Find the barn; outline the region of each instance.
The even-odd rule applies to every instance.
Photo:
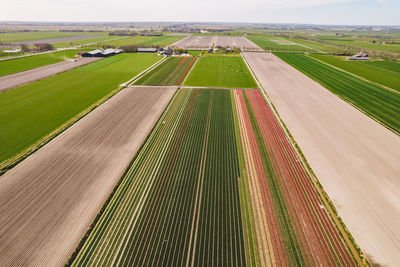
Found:
[[[114,55],[119,54],[123,52],[123,50],[119,49],[115,49],[109,48],[111,49],[102,50],[104,49],[98,49],[88,52],[82,54],[82,57],[109,57]]]
[[[137,48],[137,52],[142,53],[155,53],[157,52],[157,48]]]

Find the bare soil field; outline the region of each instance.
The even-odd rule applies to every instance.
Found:
[[[297,142],[314,172],[336,207],[339,214],[357,242],[372,263],[384,266],[398,266],[400,262],[400,156],[400,138],[395,134],[336,96],[323,87],[272,54],[266,53],[244,53],[245,57],[277,109],[282,119]]]
[[[102,58],[77,58],[76,62],[72,60],[68,60],[56,63],[33,69],[9,75],[0,77],[0,92],[6,91],[19,86],[30,83],[34,81],[43,79],[50,76],[76,68],[101,59]]]
[[[243,51],[262,51],[262,49],[258,46],[246,38],[245,37],[235,36],[216,36],[214,44],[216,46],[226,47],[233,48],[240,48],[242,52]]]
[[[171,45],[170,46],[170,47],[182,49],[196,50],[200,50],[207,49],[211,48],[215,41],[216,36],[189,36],[176,42]]]
[[[35,44],[36,43],[51,43],[64,42],[75,41],[84,39],[95,38],[100,36],[98,35],[79,35],[81,36],[76,36],[64,37],[48,39],[37,40],[27,41],[23,41],[10,43],[6,43],[0,44],[1,47],[14,47],[22,45],[20,44],[25,44],[29,46],[31,46]]]
[[[177,87],[136,87],[124,89],[120,92],[6,174],[0,180],[0,266],[63,266],[79,242],[106,199],[168,103]]]

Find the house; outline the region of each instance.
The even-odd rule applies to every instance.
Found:
[[[155,53],[157,52],[157,48],[137,48],[137,52],[140,53]]]
[[[361,51],[357,54],[347,58],[349,60],[370,60],[369,56],[368,58],[368,53],[365,51],[363,50]]]
[[[170,48],[166,50],[165,50],[161,48],[159,54],[160,55],[171,56],[173,54],[173,50]]]

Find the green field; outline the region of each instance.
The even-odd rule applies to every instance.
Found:
[[[60,62],[67,59],[73,58],[80,50],[66,50],[64,51],[60,51],[43,54],[37,55],[28,56],[19,58],[0,61],[0,77],[11,74],[36,68],[55,63]]]
[[[395,132],[400,133],[400,94],[385,88],[360,79],[349,74],[334,68],[305,55],[277,53],[276,55],[285,61],[321,84],[326,88],[337,95],[355,106],[380,122]]]
[[[186,81],[184,85],[187,86],[195,86],[218,87],[241,88],[257,88],[257,86],[242,58],[238,56],[203,56],[205,57],[200,57]]]
[[[122,83],[128,80],[160,59],[154,54],[123,54],[101,60],[58,75],[7,91],[0,94],[0,141],[0,162],[15,156],[34,144],[95,103],[114,90]]]
[[[90,38],[79,40],[72,41],[66,42],[61,42],[53,43],[53,46],[56,48],[60,48],[76,46],[85,45],[93,43],[101,42],[115,39],[122,38],[119,36],[102,36],[100,37]]]
[[[182,36],[131,36],[133,37],[128,37],[123,39],[105,42],[103,42],[96,45],[98,46],[102,46],[104,45],[117,47],[134,44],[139,45],[147,46],[156,45],[163,47],[171,44],[183,38]]]
[[[318,36],[318,38],[325,41],[329,43],[356,48],[369,50],[384,51],[391,52],[400,53],[400,44],[375,44],[371,42],[373,41],[368,40],[364,40],[361,38],[348,39],[344,39],[339,37],[336,38],[334,37]]]
[[[195,57],[169,57],[167,60],[135,82],[136,85],[158,85],[162,86],[169,85],[180,85],[183,81],[190,69],[193,65],[196,59]]]
[[[298,52],[313,51],[313,49],[310,49],[299,45],[293,44],[295,45],[288,45],[280,44],[273,40],[280,40],[283,42],[288,41],[285,39],[283,39],[277,36],[247,36],[247,40],[248,39],[263,49],[269,51],[283,51]]]
[[[345,57],[341,57],[326,55],[311,55],[312,57],[344,70],[357,75],[366,79],[394,89],[400,92],[400,72],[389,70],[389,66],[393,62],[385,61],[373,61],[369,62],[351,61],[347,61]],[[400,64],[396,65],[400,66]]]
[[[0,33],[0,42],[6,43],[17,42],[48,39],[67,37],[86,35],[105,35],[108,33],[102,32],[68,32],[46,31],[41,31],[39,32],[26,32],[4,33]]]
[[[75,260],[72,266],[188,266],[245,266],[244,245],[238,184],[239,168],[234,125],[234,117],[230,90],[205,90],[181,89],[162,117],[124,178],[116,193]]]

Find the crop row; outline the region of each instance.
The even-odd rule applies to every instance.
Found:
[[[304,55],[286,54],[275,54],[289,64],[298,69],[321,84],[326,88],[346,101],[350,103],[388,127],[395,132],[400,133],[400,95],[399,93],[360,79],[340,70],[334,68],[316,60]]]
[[[234,95],[237,112],[245,165],[247,174],[246,179],[249,190],[248,201],[251,205],[254,216],[256,237],[259,254],[259,264],[273,266],[293,265],[298,266],[314,266],[318,265],[327,266],[353,266],[354,264],[351,256],[324,208],[315,189],[296,155],[294,150],[274,115],[258,90],[235,90]]]
[[[154,86],[158,85],[162,86],[163,85],[179,85],[181,84],[196,60],[198,57],[169,57],[165,62],[154,69],[134,83],[137,85],[154,85]]]
[[[177,94],[149,138],[127,174],[109,205],[74,262],[75,266],[97,265],[106,266],[114,265],[129,266],[169,265],[173,266],[194,265],[198,266],[213,265],[230,265],[239,266],[245,264],[245,258],[237,181],[239,174],[232,109],[229,91],[181,89]]]

